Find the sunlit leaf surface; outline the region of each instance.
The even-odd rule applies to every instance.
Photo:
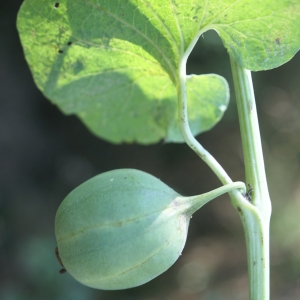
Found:
[[[64,0],[57,2],[49,0],[25,0],[18,16],[18,28],[26,57],[37,85],[42,92],[66,114],[75,114],[97,135],[112,142],[138,142],[146,144],[156,142],[162,139],[169,141],[182,141],[177,122],[177,103],[178,69],[183,54],[197,39],[201,33],[211,29],[216,30],[221,37],[231,56],[244,67],[253,70],[262,70],[277,67],[292,58],[299,48],[300,40],[300,5],[298,0],[235,0],[182,0]],[[196,135],[214,126],[221,118],[228,104],[229,91],[225,80],[218,76],[204,75],[189,77],[187,83],[189,106],[189,118],[192,132]]]

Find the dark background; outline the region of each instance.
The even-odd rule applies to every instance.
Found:
[[[228,196],[224,196],[208,204],[195,214],[191,222],[187,243],[182,256],[167,272],[147,284],[137,288],[121,291],[104,291],[89,289],[76,282],[67,274],[59,275],[60,267],[55,257],[54,217],[60,202],[75,187],[96,174],[113,169],[126,167],[139,169],[151,173],[184,195],[193,195],[208,191],[221,185],[206,165],[185,145],[161,143],[149,146],[131,145],[112,145],[93,136],[76,117],[66,117],[37,90],[23,55],[15,25],[17,12],[22,0],[1,1],[0,8],[0,300],[78,299],[95,300],[101,299],[144,300],[168,299],[235,300],[248,299],[247,267],[244,238],[240,220],[229,202]],[[300,205],[300,58],[299,53],[288,64],[273,70],[253,74],[268,179],[273,208],[271,227],[271,299],[300,300],[300,227],[299,223]],[[232,91],[230,106],[222,121],[212,130],[199,136],[198,140],[214,155],[234,180],[244,180],[243,159],[234,96]],[[199,41],[188,62],[188,73],[216,73],[226,77],[233,90],[228,56],[216,34],[207,32]]]

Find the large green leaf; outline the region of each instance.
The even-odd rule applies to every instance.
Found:
[[[151,143],[163,139],[170,141],[182,141],[177,124],[177,97],[179,66],[185,51],[196,42],[198,35],[210,29],[214,29],[219,33],[231,56],[244,67],[253,70],[259,70],[273,68],[289,60],[299,48],[300,40],[300,6],[297,0],[286,1],[250,0],[187,0],[183,1],[167,0],[65,0],[58,2],[47,0],[25,0],[18,16],[18,27],[26,58],[32,71],[36,84],[51,101],[56,104],[67,114],[77,114],[94,133],[112,142],[130,142]],[[228,87],[225,80],[218,76],[204,75],[187,78],[187,89],[189,105],[189,118],[192,131],[195,135],[212,127],[221,118],[228,103]]]

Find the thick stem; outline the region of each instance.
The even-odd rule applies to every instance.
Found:
[[[232,197],[232,203],[238,210],[242,219],[246,237],[248,259],[249,277],[249,283],[250,287],[249,291],[251,300],[269,300],[269,226],[271,211],[271,204],[267,184],[258,121],[252,82],[251,72],[241,67],[231,58],[231,64],[237,102],[245,165],[246,175],[246,182],[253,187],[253,196],[251,200],[253,206],[251,210],[242,208],[236,199]]]
[[[231,59],[231,64],[235,88],[239,118],[243,149],[246,175],[246,182],[254,188],[252,203],[260,210],[264,217],[270,217],[271,211],[271,202],[270,202],[266,176],[265,172],[261,141],[254,93],[251,75],[251,72],[239,66],[236,62]]]

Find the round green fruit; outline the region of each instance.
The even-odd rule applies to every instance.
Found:
[[[158,179],[146,173],[131,169],[122,169],[103,173],[87,181],[72,191],[61,204],[57,212],[55,222],[55,231],[60,258],[65,268],[76,280],[90,287],[109,290],[130,288],[146,283],[168,269],[177,259],[180,255],[185,243],[191,213],[186,212],[186,206],[180,202],[181,196]]]

